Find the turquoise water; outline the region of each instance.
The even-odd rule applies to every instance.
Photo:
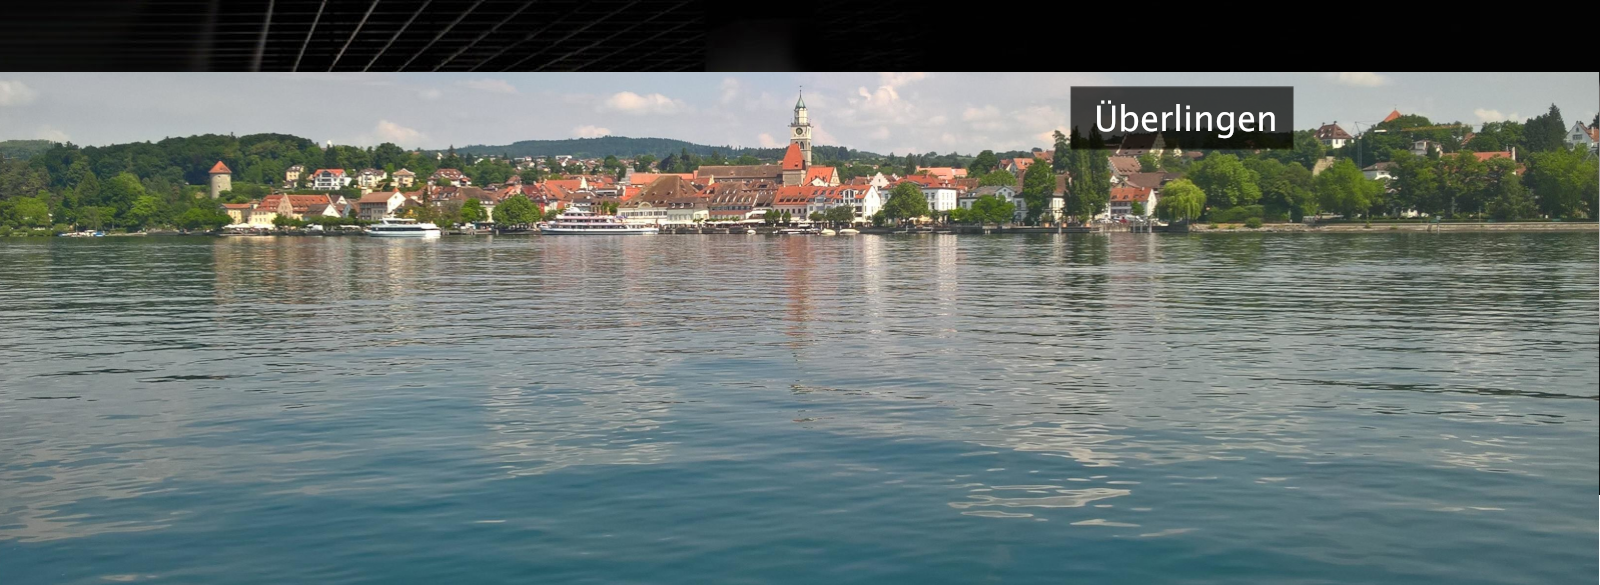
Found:
[[[863,236],[448,237],[435,242],[337,238],[122,238],[0,241],[0,583],[37,583],[1590,583],[1597,573],[1597,399],[1600,395],[1600,267],[1596,234],[1394,234]]]

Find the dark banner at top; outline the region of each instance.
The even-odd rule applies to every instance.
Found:
[[[1125,86],[1119,87],[1075,86],[1071,88],[1070,123],[1084,147],[1141,151],[1174,146],[1184,150],[1205,149],[1290,149],[1293,144],[1293,87],[1229,86],[1185,87],[1175,86]]]

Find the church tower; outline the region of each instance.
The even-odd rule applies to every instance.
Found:
[[[791,125],[792,130],[791,139],[791,144],[798,145],[805,167],[810,168],[812,161],[811,145],[812,137],[812,128],[808,120],[807,109],[803,101],[803,92],[794,109],[794,119]]]

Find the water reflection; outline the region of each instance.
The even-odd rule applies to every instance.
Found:
[[[1037,236],[458,238],[421,242],[344,238],[250,238],[0,244],[1,303],[0,447],[0,540],[41,541],[189,525],[204,513],[252,517],[261,511],[200,497],[222,485],[280,507],[288,497],[443,497],[572,481],[604,486],[639,468],[687,469],[711,482],[793,484],[786,512],[799,517],[837,503],[830,490],[967,523],[1023,522],[1084,533],[1183,539],[1220,533],[1270,535],[1272,528],[1224,531],[1219,517],[1292,516],[1309,506],[1294,490],[1312,493],[1329,514],[1370,515],[1384,509],[1502,508],[1538,525],[1545,486],[1592,485],[1596,455],[1596,258],[1593,234],[1456,238],[1447,235],[1137,234]],[[899,476],[843,479],[809,470],[833,464]],[[769,500],[730,500],[731,515],[767,518]],[[1449,471],[1496,478],[1464,486]],[[1421,499],[1398,484],[1443,488]],[[890,527],[922,516],[876,518]]]

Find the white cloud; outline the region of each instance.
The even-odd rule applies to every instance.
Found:
[[[969,122],[994,119],[999,117],[1000,113],[999,109],[992,105],[987,105],[982,108],[970,107],[965,109],[962,115],[962,119]]]
[[[927,74],[922,72],[904,73],[896,73],[884,72],[878,74],[882,85],[890,87],[898,87],[903,86],[915,81],[919,81],[926,78]]]
[[[600,127],[593,125],[583,125],[573,129],[573,135],[578,138],[595,138],[610,135],[612,131],[608,128]]]
[[[418,131],[387,120],[380,120],[375,127],[374,134],[375,142],[390,142],[400,145],[408,144],[415,145],[422,138],[422,134]]]
[[[1521,120],[1522,118],[1515,111],[1508,116],[1502,114],[1498,110],[1479,108],[1475,108],[1473,112],[1480,122],[1499,122],[1509,120]]]
[[[1364,87],[1375,87],[1385,85],[1391,82],[1388,77],[1372,72],[1339,72],[1334,77],[1335,81],[1341,84],[1346,85]]]
[[[37,98],[37,92],[30,88],[21,81],[8,81],[0,80],[0,106],[19,106],[31,103]]]
[[[876,140],[885,140],[891,135],[890,130],[886,127],[881,126],[868,134],[869,138]]]
[[[741,92],[741,86],[739,81],[734,78],[730,77],[724,79],[720,85],[721,96],[720,103],[725,104],[730,104],[738,98]]]
[[[61,130],[50,126],[41,126],[39,131],[35,134],[35,138],[48,140],[54,142],[64,143],[69,141],[69,136]]]
[[[484,79],[471,80],[460,82],[460,85],[470,88],[495,93],[514,94],[518,93],[517,88],[506,81],[502,79],[497,79],[488,78]]]
[[[438,100],[443,96],[443,92],[436,88],[427,88],[418,92],[419,97],[426,100]]]
[[[638,115],[649,114],[669,114],[687,110],[687,105],[680,100],[676,100],[658,93],[643,95],[628,91],[623,91],[613,95],[603,101],[599,109],[603,111],[619,111],[625,113]]]
[[[758,144],[763,148],[775,148],[785,145],[778,141],[769,133],[762,133],[758,135]]]

